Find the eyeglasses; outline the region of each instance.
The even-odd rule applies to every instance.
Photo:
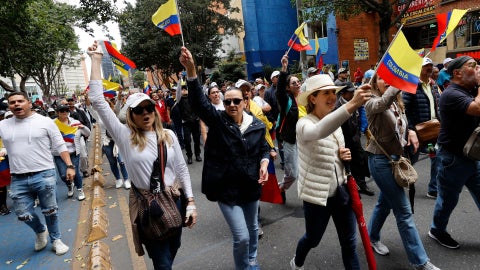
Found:
[[[58,110],[58,112],[62,113],[69,112],[69,109],[62,109]]]
[[[235,99],[226,99],[223,101],[224,105],[229,106],[231,106],[232,102],[233,102],[234,105],[239,105],[242,101],[244,99],[237,98],[233,98]]]
[[[143,114],[144,110],[146,110],[148,114],[154,112],[155,108],[155,105],[151,104],[147,104],[149,105],[143,106],[144,107],[139,106],[132,108],[131,109],[131,110],[134,114],[139,115]]]

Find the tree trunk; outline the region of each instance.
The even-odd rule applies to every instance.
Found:
[[[20,91],[22,92],[26,92],[26,82],[28,78],[29,77],[21,77],[20,86]]]
[[[14,88],[7,84],[5,81],[1,80],[0,81],[0,85],[5,91],[9,92],[13,92],[15,91]]]

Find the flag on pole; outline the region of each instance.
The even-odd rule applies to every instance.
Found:
[[[321,51],[319,40],[316,33],[315,34],[315,45],[316,63],[317,69],[318,69],[322,70],[323,66],[323,60],[322,49]]]
[[[150,95],[152,89],[148,82],[146,80],[144,83],[143,93],[148,94],[146,95]]]
[[[390,85],[407,92],[412,93],[416,93],[417,86],[419,82],[419,78],[422,66],[423,60],[410,46],[406,38],[401,30],[399,31],[379,64],[377,71],[378,75],[386,82]]]
[[[106,49],[116,67],[125,75],[128,76],[128,70],[137,68],[134,62],[125,56],[120,53],[115,47],[115,44],[114,44],[109,41],[103,41]]]
[[[174,36],[182,33],[181,32],[180,21],[178,11],[175,0],[168,0],[167,2],[160,6],[156,12],[152,16],[152,21],[154,25],[161,29],[166,31],[169,35]]]
[[[433,52],[439,44],[443,42],[446,38],[456,27],[462,18],[468,10],[453,9],[453,10],[447,13],[438,14],[436,15],[438,28],[438,34],[433,43],[432,48],[430,52]]]
[[[308,40],[306,39],[304,35],[303,30],[307,22],[303,22],[295,31],[294,33],[288,42],[288,46],[297,51],[303,51],[312,50]]]

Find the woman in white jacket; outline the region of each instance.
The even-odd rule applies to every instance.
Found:
[[[336,92],[343,87],[336,87],[328,75],[322,74],[313,76],[306,80],[306,91],[299,95],[297,103],[306,107],[308,115],[298,120],[296,127],[297,141],[299,157],[298,193],[303,202],[306,232],[298,242],[295,256],[290,262],[291,269],[302,269],[307,255],[310,250],[318,245],[327,227],[330,217],[332,217],[336,227],[341,247],[343,262],[345,269],[360,269],[356,247],[356,225],[354,213],[348,203],[348,197],[340,196],[339,187],[346,182],[346,177],[343,162],[351,160],[351,154],[349,149],[345,148],[341,125],[361,106],[370,98],[370,86],[366,85],[359,88],[351,100],[333,112],[336,100]]]

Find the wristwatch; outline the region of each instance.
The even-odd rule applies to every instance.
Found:
[[[69,169],[75,169],[75,166],[72,164],[66,166],[68,170]]]

